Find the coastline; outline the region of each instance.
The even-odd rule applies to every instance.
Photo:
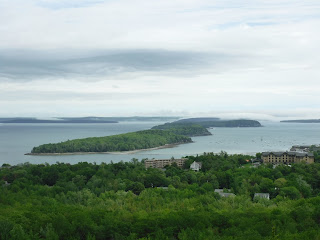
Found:
[[[159,149],[172,148],[176,147],[179,145],[184,144],[188,144],[186,143],[177,143],[173,144],[168,144],[157,147],[144,149],[140,149],[125,151],[107,152],[79,152],[61,153],[26,153],[23,155],[42,156],[51,156],[70,155],[78,155],[97,154],[113,154],[120,155],[133,154],[142,151],[158,150]],[[192,143],[191,141],[190,143]]]

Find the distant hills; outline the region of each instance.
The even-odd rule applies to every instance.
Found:
[[[0,118],[0,123],[116,123],[124,121],[173,121],[179,119],[178,117],[144,117],[134,116],[132,117],[76,117],[72,118],[68,117],[64,117],[48,119],[29,118],[25,117],[17,118]]]
[[[44,119],[28,117],[8,118],[0,118],[0,123],[110,123],[142,121],[147,122],[169,122],[174,125],[181,124],[195,124],[200,125],[205,128],[214,127],[261,127],[261,125],[258,121],[252,120],[222,120],[219,118],[212,117],[196,118],[192,118],[180,119],[180,117],[143,117],[139,116],[125,117],[98,117],[90,116],[88,117],[60,117],[48,119]],[[199,134],[202,135],[207,133],[199,131]],[[195,126],[192,126],[193,130],[195,130]]]
[[[152,129],[173,130],[177,132],[179,130],[177,129],[182,129],[191,130],[190,134],[187,136],[193,136],[210,135],[208,134],[209,132],[205,129],[212,127],[261,127],[261,123],[255,120],[221,120],[214,118],[216,120],[207,120],[213,118],[199,118],[191,119],[193,118],[190,119],[185,119],[173,122],[167,123],[153,127]]]
[[[216,121],[220,120],[220,118],[206,117],[204,118],[192,118],[182,119],[175,122],[178,123],[188,123],[186,122],[191,123],[189,122],[194,123],[202,122],[211,121]]]
[[[261,125],[259,121],[253,120],[240,119],[234,120],[222,120],[219,118],[215,118],[206,117],[202,118],[193,118],[183,119],[170,123],[165,123],[169,125],[186,124],[197,124],[203,126],[204,128],[215,127],[261,127]]]
[[[295,123],[320,123],[320,119],[307,119],[305,120],[285,120],[279,122]]]
[[[118,121],[110,120],[105,118],[87,117],[83,117],[81,118],[65,118],[47,119],[27,118],[0,118],[0,123],[118,123]]]

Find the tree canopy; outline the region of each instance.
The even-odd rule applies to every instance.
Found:
[[[61,163],[36,165],[27,163],[15,166],[3,165],[0,169],[0,239],[69,239],[73,240],[92,239],[177,239],[181,240],[198,239],[318,239],[320,235],[320,164],[292,164],[292,167],[281,165],[274,168],[270,165],[263,165],[254,169],[247,161],[252,156],[240,155],[230,155],[222,151],[220,154],[206,153],[199,156],[189,156],[183,169],[170,165],[164,171],[159,169],[145,169],[143,161],[132,159],[132,161],[98,165],[94,163],[82,162],[74,165]],[[216,188],[229,190],[237,196],[225,198],[214,192]],[[261,199],[253,200],[253,194],[261,192],[269,193],[271,200]],[[202,162],[202,168],[198,173],[188,169],[193,161]]]
[[[167,144],[173,144],[188,143],[193,141],[188,137],[176,134],[170,131],[154,130],[143,130],[145,131],[140,131],[116,135],[103,137],[95,137],[80,139],[69,140],[64,142],[56,143],[44,144],[39,146],[32,149],[31,153],[35,154],[44,153],[64,153],[87,152],[102,152],[125,151],[144,149],[152,148],[166,145]]]

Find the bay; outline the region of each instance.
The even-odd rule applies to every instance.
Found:
[[[41,156],[23,155],[30,152],[33,147],[46,143],[54,143],[78,138],[106,136],[148,129],[164,122],[130,122],[89,124],[0,124],[0,166],[5,163],[13,165],[28,162],[36,164],[43,163],[47,163],[52,164],[58,162],[63,162],[73,164],[80,162],[95,162],[98,164],[102,162],[111,163],[109,162],[129,161],[133,158],[142,159],[147,158],[151,159],[172,158],[170,157],[179,158],[183,156],[201,154],[204,152],[216,152],[225,151],[231,154],[240,153],[253,155],[257,152],[268,151],[284,151],[289,150],[292,145],[299,145],[320,144],[320,124],[314,123],[292,123],[266,122],[260,121],[264,127],[258,128],[220,128],[208,129],[214,135],[201,137],[193,137],[193,143],[185,144],[172,148],[142,151],[128,154],[95,154],[73,155]]]

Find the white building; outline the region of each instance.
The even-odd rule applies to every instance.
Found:
[[[260,198],[264,198],[269,200],[270,198],[270,194],[268,193],[255,193],[254,195],[254,199]]]
[[[195,161],[190,165],[190,169],[195,171],[199,171],[202,167],[202,163],[201,162],[197,162]]]

